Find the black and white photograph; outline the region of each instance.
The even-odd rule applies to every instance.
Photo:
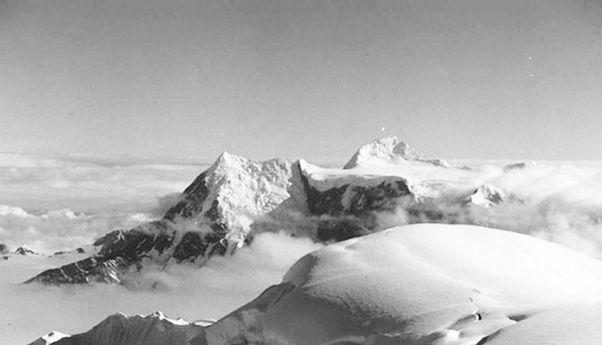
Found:
[[[0,345],[601,345],[602,337],[602,0],[0,0]]]

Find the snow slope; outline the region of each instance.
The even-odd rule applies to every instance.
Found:
[[[602,342],[602,327],[599,323],[599,307],[602,302],[602,263],[551,243],[514,233],[474,226],[424,224],[400,227],[331,245],[306,256],[293,265],[280,285],[271,287],[256,299],[211,326],[191,343],[212,345],[250,343],[282,345],[373,344],[489,344],[495,345],[528,344],[597,344]]]
[[[58,332],[53,331],[30,344],[31,345],[49,345],[55,343],[61,339],[68,337],[69,337],[69,335]]]
[[[535,314],[531,317],[510,327],[503,329],[499,332],[491,336],[489,341],[486,342],[487,345],[509,345],[513,344],[530,345],[590,345],[599,344],[602,340],[601,331],[599,322],[602,316],[602,304],[598,303],[586,304],[541,311]]]

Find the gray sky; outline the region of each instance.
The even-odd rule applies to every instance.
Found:
[[[78,0],[4,0],[0,2],[0,151],[61,154],[68,153],[170,157],[196,156],[212,159],[224,150],[254,158],[301,156],[312,161],[346,159],[360,144],[382,135],[397,135],[429,156],[461,158],[602,159],[602,5],[596,0],[482,0],[318,1]]]

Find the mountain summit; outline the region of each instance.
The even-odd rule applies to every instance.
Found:
[[[447,162],[437,159],[425,159],[423,155],[419,153],[397,137],[393,136],[378,139],[361,147],[344,166],[343,169],[351,169],[360,166],[370,166],[376,164],[397,164],[409,162],[424,162],[442,166],[450,166]]]

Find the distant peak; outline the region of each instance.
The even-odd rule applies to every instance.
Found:
[[[390,137],[381,139],[385,145],[392,145],[392,153],[405,159],[410,160],[420,159],[423,156],[410,147],[410,145],[402,141],[396,137]]]
[[[28,247],[24,245],[19,247],[14,251],[15,254],[24,255],[41,255]]]
[[[476,189],[473,194],[469,198],[470,202],[476,205],[484,207],[491,207],[500,203],[503,202],[506,196],[504,191],[490,184],[485,184]]]
[[[398,137],[393,136],[391,137],[386,137],[375,140],[361,147],[345,165],[343,169],[350,169],[360,165],[364,165],[374,163],[380,163],[384,162],[391,163],[398,163],[404,161],[421,161],[443,166],[448,165],[444,161],[438,160],[428,160],[423,158],[423,156],[410,147],[411,146],[398,138]]]

